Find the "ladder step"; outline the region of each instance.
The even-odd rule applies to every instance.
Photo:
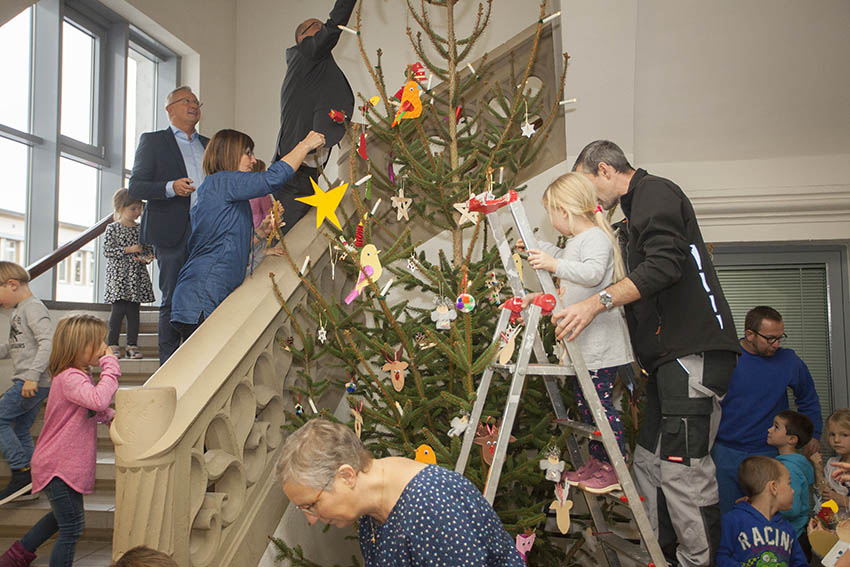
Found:
[[[537,375],[544,376],[548,375],[561,376],[575,375],[575,371],[567,367],[556,364],[550,364],[528,363],[525,375]],[[490,364],[491,368],[502,373],[513,374],[516,368],[516,364],[509,364],[505,365],[499,364]]]
[[[561,427],[568,429],[572,432],[588,439],[602,442],[601,433],[595,426],[568,419],[555,419],[554,422]]]
[[[640,545],[634,543],[612,532],[607,533],[595,535],[600,543],[643,565],[655,567],[655,564],[645,549]]]

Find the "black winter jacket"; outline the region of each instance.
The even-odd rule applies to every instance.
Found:
[[[629,278],[639,290],[641,298],[625,307],[633,345],[640,361],[646,370],[653,371],[661,364],[687,355],[710,351],[725,351],[740,352],[732,316],[701,234],[692,205],[681,189],[669,180],[648,174],[644,169],[638,169],[631,179],[627,193],[621,197],[620,203],[627,220],[624,227],[626,238],[624,256]]]

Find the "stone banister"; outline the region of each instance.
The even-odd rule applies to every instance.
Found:
[[[116,482],[113,558],[117,558],[128,549],[142,544],[170,553],[180,566],[256,565],[283,514],[287,501],[275,478],[275,467],[283,436],[285,410],[293,411],[295,401],[289,391],[303,365],[293,363],[285,341],[294,334],[294,348],[301,347],[299,336],[291,331],[291,322],[279,303],[268,275],[272,272],[290,310],[305,300],[307,292],[285,258],[269,257],[222,303],[179,350],[139,389],[120,389],[116,396],[116,416],[109,433],[115,446]],[[331,280],[327,238],[316,229],[312,210],[284,239],[297,267],[309,254],[315,282],[324,295],[342,299],[347,281],[343,269]],[[296,310],[295,319],[312,333],[315,326]],[[317,404],[334,407],[337,400],[316,400]],[[349,213],[353,205],[347,198],[341,207]],[[321,377],[334,378],[325,371]]]

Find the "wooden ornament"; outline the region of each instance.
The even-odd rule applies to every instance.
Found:
[[[570,512],[573,506],[573,502],[569,499],[562,503],[556,500],[550,504],[549,509],[556,511],[556,521],[559,531],[563,534],[567,534],[569,530],[571,521],[570,516]]]

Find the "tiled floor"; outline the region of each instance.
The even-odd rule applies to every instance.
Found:
[[[111,542],[107,541],[96,541],[88,540],[77,543],[74,565],[81,567],[109,567],[112,565],[111,556]],[[30,565],[33,567],[47,567],[54,540],[46,542],[37,552],[37,559]],[[0,546],[4,551],[14,543],[14,539],[0,538]]]

